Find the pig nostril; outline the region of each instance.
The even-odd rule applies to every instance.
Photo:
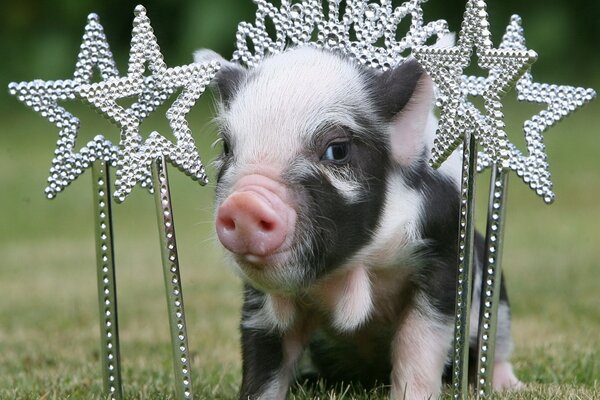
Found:
[[[234,219],[232,218],[220,218],[220,223],[225,229],[229,231],[233,231],[236,229],[236,225]]]
[[[261,220],[260,222],[260,226],[263,231],[271,231],[274,229],[274,225],[276,224],[267,221]]]

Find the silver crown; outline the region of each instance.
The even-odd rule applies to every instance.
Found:
[[[310,45],[323,48],[338,49],[355,58],[361,63],[379,69],[388,69],[402,62],[409,56],[413,48],[438,39],[449,33],[445,19],[424,24],[421,5],[428,0],[410,0],[397,7],[393,7],[391,0],[382,0],[378,2],[369,2],[365,0],[348,0],[343,10],[340,0],[328,0],[328,13],[325,15],[322,0],[304,0],[295,4],[288,0],[282,0],[280,9],[265,0],[254,0],[258,7],[254,24],[243,22],[239,24],[236,36],[237,41],[233,59],[250,67],[255,67],[268,55],[283,52],[287,46]],[[410,27],[407,32],[398,32],[399,25],[404,19],[411,17]],[[274,36],[269,34],[266,23],[270,20],[275,29]]]

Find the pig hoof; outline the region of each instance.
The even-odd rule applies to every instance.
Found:
[[[513,371],[512,366],[509,362],[506,361],[496,362],[494,367],[493,382],[493,387],[495,391],[521,390],[525,385],[515,376]]]

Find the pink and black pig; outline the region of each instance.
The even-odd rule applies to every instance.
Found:
[[[196,52],[196,62],[218,58],[223,65],[213,84],[219,96],[217,118],[223,150],[217,161],[216,232],[232,266],[245,282],[241,322],[243,369],[240,399],[285,399],[291,383],[297,378],[300,357],[310,360],[312,372],[327,382],[359,382],[364,385],[390,384],[392,399],[434,399],[441,396],[443,377],[448,375],[453,335],[459,201],[460,154],[454,154],[436,171],[427,164],[437,125],[433,112],[433,83],[413,58],[383,73],[369,68],[342,54],[312,47],[298,47],[267,58],[252,70],[224,60],[209,49]],[[520,386],[509,362],[511,346],[509,301],[502,286],[493,387],[500,390]],[[474,284],[471,343],[474,352],[481,284]],[[483,240],[477,235],[476,283],[481,277]]]

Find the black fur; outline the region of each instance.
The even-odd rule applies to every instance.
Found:
[[[311,247],[316,250],[305,254],[306,265],[315,270],[317,278],[343,264],[361,248],[379,220],[383,205],[385,190],[385,172],[387,168],[386,143],[383,136],[364,138],[348,130],[347,135],[353,138],[348,164],[368,189],[367,194],[360,202],[348,204],[344,197],[332,186],[324,175],[317,171],[309,176],[297,176],[292,167],[283,175],[297,190],[301,191],[304,202],[302,215],[299,219],[307,220],[311,227],[316,230]],[[373,130],[373,126],[363,120],[363,128]],[[336,165],[329,168],[335,169]]]
[[[243,368],[242,373],[243,379],[240,391],[240,400],[255,400],[262,391],[264,387],[273,377],[280,367],[283,359],[282,344],[282,339],[280,333],[260,331],[242,327],[241,332]],[[244,303],[242,313],[242,322],[260,310],[265,295],[248,285],[244,286]]]
[[[235,93],[241,88],[248,75],[248,71],[240,65],[231,62],[229,63],[224,63],[210,84],[217,88],[221,102],[226,106],[228,106]]]
[[[403,172],[408,186],[422,193],[425,203],[423,207],[427,212],[423,215],[422,228],[422,237],[426,240],[426,245],[422,250],[422,264],[416,277],[417,284],[430,300],[433,307],[444,315],[453,315],[455,304],[455,288],[458,241],[459,192],[454,183],[429,166],[423,156],[419,161]]]
[[[388,120],[396,116],[406,105],[412,96],[424,71],[416,60],[412,59],[403,63],[392,69],[385,71],[376,78],[373,87],[373,91],[376,95],[374,99],[377,103],[381,116]]]

